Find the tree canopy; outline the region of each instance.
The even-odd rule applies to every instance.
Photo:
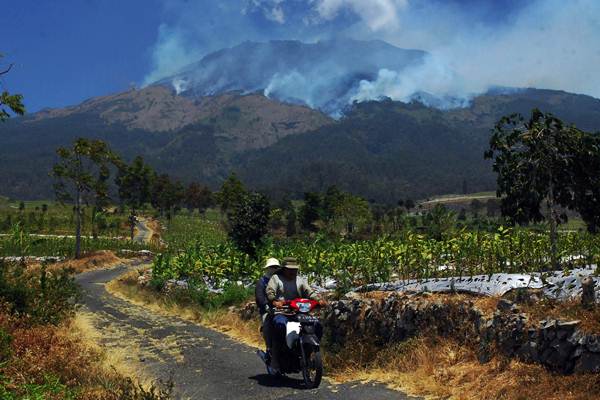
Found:
[[[116,157],[105,142],[98,140],[93,140],[78,138],[70,148],[62,147],[56,150],[60,160],[53,167],[52,175],[55,179],[54,189],[57,199],[61,202],[66,202],[74,204],[76,215],[76,238],[75,255],[77,259],[80,255],[81,229],[81,207],[83,202],[93,199],[96,205],[104,204],[108,198],[108,190],[107,181],[110,175],[110,166],[116,162]]]
[[[5,90],[0,93],[0,122],[4,121],[10,117],[9,111],[15,114],[22,115],[25,113],[25,107],[23,103],[23,96],[20,94],[12,94]],[[11,64],[7,67],[0,71],[0,76],[4,75],[9,73],[12,68],[13,64]],[[0,59],[4,56],[0,53]]]
[[[496,124],[490,142],[490,147],[484,156],[493,160],[493,169],[497,174],[497,194],[501,199],[501,213],[515,223],[524,224],[531,222],[538,222],[545,219],[549,222],[554,267],[558,267],[558,257],[556,253],[557,225],[566,220],[566,216],[561,212],[561,208],[579,211],[590,229],[595,229],[599,218],[598,174],[600,162],[598,136],[587,133],[565,123],[551,114],[534,109],[527,121],[519,113],[504,117]]]

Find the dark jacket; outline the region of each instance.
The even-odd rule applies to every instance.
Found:
[[[256,282],[255,295],[255,299],[261,315],[267,312],[267,308],[269,304],[266,294],[266,288],[270,278],[271,277],[263,276]]]

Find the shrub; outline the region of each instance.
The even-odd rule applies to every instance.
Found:
[[[12,336],[4,329],[0,327],[0,363],[5,361],[9,359],[12,353],[12,347],[11,349],[12,340]]]
[[[12,264],[4,264],[0,262],[0,297],[9,304],[12,312],[21,315],[27,316],[29,321],[34,324],[57,324],[74,312],[75,302],[79,295],[79,290],[68,270],[64,269],[50,273],[44,267],[31,271],[26,271],[20,266]]]

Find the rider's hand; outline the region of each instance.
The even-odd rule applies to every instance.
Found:
[[[319,304],[322,308],[323,307],[327,306],[328,302],[326,301],[328,300],[322,299],[320,301],[319,299]]]
[[[285,306],[285,301],[281,300],[275,300],[277,301],[273,301],[273,306],[277,308],[281,308]]]

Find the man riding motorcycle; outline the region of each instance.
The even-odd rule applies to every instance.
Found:
[[[264,269],[265,269],[264,275],[256,282],[255,293],[255,298],[261,318],[261,322],[262,332],[266,347],[266,352],[264,353],[267,357],[270,355],[272,335],[272,317],[269,312],[270,305],[266,295],[266,288],[270,279],[281,267],[279,260],[275,258],[269,258],[266,262]]]
[[[266,292],[268,300],[270,301],[274,308],[280,308],[284,306],[286,301],[290,301],[299,298],[307,298],[313,300],[318,300],[319,296],[303,277],[298,276],[299,264],[295,258],[284,258],[282,268],[272,276],[267,285]],[[281,313],[276,313],[273,318],[273,328],[272,355],[271,368],[275,373],[279,373],[279,356],[281,353],[281,346],[285,343],[287,316]],[[315,332],[319,339],[322,337],[322,326],[318,324]],[[318,301],[322,306],[327,303],[323,300]]]

